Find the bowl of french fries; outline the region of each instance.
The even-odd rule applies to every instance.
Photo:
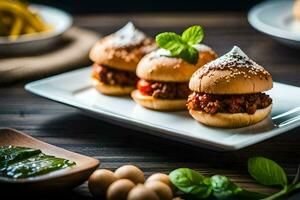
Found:
[[[0,55],[31,53],[38,53],[56,45],[61,38],[62,34],[70,28],[72,24],[72,17],[64,11],[51,7],[43,5],[31,4],[16,0],[0,0]]]

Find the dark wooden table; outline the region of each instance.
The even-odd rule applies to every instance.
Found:
[[[227,175],[234,181],[242,186],[260,191],[271,192],[271,189],[257,185],[249,176],[246,169],[246,160],[252,156],[265,156],[279,162],[287,172],[290,178],[295,172],[300,160],[300,129],[298,128],[269,140],[238,151],[230,152],[217,152],[188,145],[152,136],[87,117],[77,110],[61,104],[47,100],[31,94],[23,89],[25,83],[21,83],[0,88],[0,126],[18,129],[46,142],[62,147],[66,149],[94,157],[101,160],[101,168],[114,169],[125,164],[133,164],[142,168],[148,175],[155,172],[163,172],[167,173],[178,167],[188,167],[198,170],[206,175],[217,174]],[[216,14],[164,14],[154,13],[152,14],[139,14],[75,16],[75,25],[91,29],[103,34],[111,33],[130,20],[151,36],[163,31],[175,31],[179,32],[190,25],[199,24],[205,28],[206,35],[205,42],[214,48],[220,55],[231,49],[233,45],[237,45],[247,52],[249,56],[269,70],[272,74],[275,81],[300,86],[300,51],[283,46],[274,41],[269,37],[257,32],[249,26],[245,14],[232,14],[228,13]],[[76,199],[86,199],[90,197],[85,183],[74,190],[66,193],[53,194],[56,200],[60,197]]]

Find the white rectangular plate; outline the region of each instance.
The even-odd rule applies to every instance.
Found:
[[[287,123],[282,123],[281,126],[275,126],[271,118],[295,109],[300,108],[300,94],[300,88],[280,83],[274,83],[274,88],[269,93],[273,100],[273,108],[271,116],[263,121],[255,125],[243,128],[235,129],[223,129],[207,127],[197,122],[189,115],[187,111],[175,112],[159,112],[146,109],[138,105],[129,97],[116,97],[106,96],[99,93],[92,87],[91,78],[90,79],[91,67],[69,72],[27,84],[25,88],[31,92],[49,99],[63,103],[83,110],[88,115],[123,126],[144,131],[162,137],[164,137],[199,146],[219,150],[237,150],[262,141],[292,129],[300,125],[299,116],[294,114],[293,118],[288,119]]]

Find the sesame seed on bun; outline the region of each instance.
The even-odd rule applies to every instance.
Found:
[[[138,77],[142,79],[149,80],[168,82],[188,82],[192,74],[199,68],[208,62],[217,58],[216,53],[209,47],[200,43],[198,46],[199,55],[198,62],[194,64],[189,63],[181,58],[171,57],[169,52],[163,49],[159,49],[148,54],[139,62],[136,73]]]
[[[104,65],[112,68],[129,71],[135,72],[137,64],[143,56],[157,48],[155,41],[151,38],[147,37],[144,33],[135,28],[133,24],[129,22],[128,24],[118,31],[99,40],[93,47],[90,52],[89,56],[92,61],[98,64]]]
[[[269,72],[252,60],[238,47],[234,45],[234,48],[228,53],[213,61],[208,63],[194,73],[189,83],[189,88],[194,92],[188,97],[187,106],[192,117],[203,124],[210,126],[226,128],[234,128],[248,126],[259,122],[266,118],[270,113],[272,108],[272,100],[269,96],[263,92],[271,89],[273,85],[272,77]]]
[[[90,59],[94,62],[92,76],[95,89],[99,91],[100,93],[108,95],[129,95],[135,88],[137,77],[135,73],[137,65],[143,56],[157,48],[155,41],[151,38],[147,37],[144,33],[139,30],[130,22],[116,32],[100,39],[92,48],[89,54]]]
[[[194,73],[190,81],[189,86],[192,91],[209,93],[216,94],[244,94],[255,93],[264,91],[268,90],[272,88],[273,84],[272,78],[269,72],[252,60],[239,48],[236,45],[230,52],[219,58],[205,65]]]
[[[188,86],[188,82],[191,76],[196,70],[217,57],[216,53],[209,47],[202,44],[198,44],[194,46],[199,52],[198,62],[196,64],[192,64],[178,57],[171,57],[170,52],[163,49],[159,49],[148,54],[139,62],[136,73],[138,77],[149,82],[150,86],[148,86],[153,93],[149,95],[142,92],[138,90],[134,90],[131,94],[132,98],[138,103],[144,107],[151,109],[168,111],[175,110],[181,110],[186,108],[186,98],[190,92]],[[156,93],[164,93],[161,97],[157,97]],[[180,93],[184,93],[186,95],[177,95]],[[157,85],[161,85],[161,87],[157,87]],[[154,88],[153,92],[151,88]]]
[[[138,63],[143,56],[156,48],[156,46],[153,40],[149,38],[147,38],[140,44],[136,46],[131,46],[121,47],[113,46],[109,40],[113,40],[117,36],[111,35],[103,38],[95,44],[90,53],[90,58],[94,63],[105,65],[113,68],[122,70],[135,72]]]

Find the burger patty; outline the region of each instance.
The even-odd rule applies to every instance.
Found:
[[[188,82],[181,83],[171,82],[162,82],[143,80],[143,79],[138,82],[138,83],[137,87],[142,94],[154,97],[154,98],[165,99],[186,99],[191,92],[188,87]]]
[[[205,112],[210,114],[221,113],[243,113],[254,114],[257,109],[262,109],[267,107],[272,103],[272,99],[267,94],[263,93],[248,94],[240,95],[216,95],[204,93],[199,93],[195,92],[188,97],[187,105],[188,109],[197,110]]]
[[[127,71],[119,70],[111,68],[101,65],[94,65],[93,69],[93,73],[92,76],[101,82],[108,85],[130,86],[135,86],[136,83],[138,79],[135,73]]]

